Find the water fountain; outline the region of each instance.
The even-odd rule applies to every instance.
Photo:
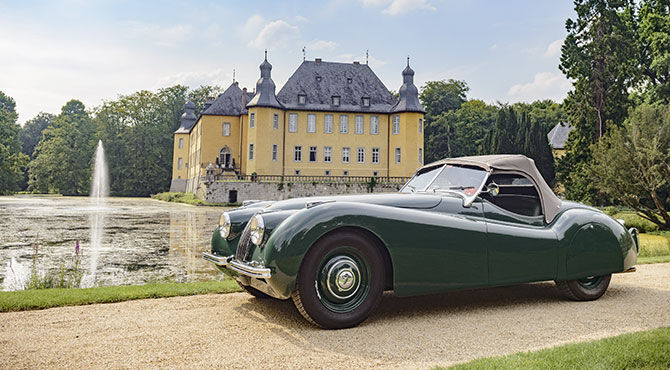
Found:
[[[99,139],[95,154],[94,168],[91,185],[90,200],[90,243],[89,247],[90,261],[88,272],[82,279],[82,287],[89,287],[95,285],[95,278],[102,241],[105,224],[106,200],[109,194],[109,189],[108,170],[103,147],[102,141]]]

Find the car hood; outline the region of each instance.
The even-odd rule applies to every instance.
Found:
[[[428,209],[436,207],[441,201],[441,196],[422,193],[383,193],[379,194],[345,195],[335,196],[311,197],[300,198],[278,201],[266,208],[269,210],[288,210],[304,208],[311,204],[316,204],[324,202],[347,202],[373,204],[380,205],[403,208],[422,209]]]

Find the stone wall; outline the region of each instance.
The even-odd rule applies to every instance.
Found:
[[[278,200],[314,196],[323,196],[345,194],[359,194],[373,192],[397,192],[402,184],[377,184],[371,189],[367,183],[284,183],[262,182],[237,182],[217,181],[207,184],[201,182],[196,195],[208,202],[223,203],[232,201],[241,202],[248,200]]]

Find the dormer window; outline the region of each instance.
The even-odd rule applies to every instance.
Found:
[[[332,105],[335,106],[340,106],[340,96],[332,96]]]
[[[362,100],[362,106],[365,107],[369,107],[370,105],[370,98],[368,97],[363,97]]]
[[[298,104],[303,105],[307,104],[306,103],[306,95],[301,94],[299,95],[298,96]]]
[[[317,82],[321,82],[321,76],[316,76],[316,80]]]
[[[347,83],[351,84],[352,82],[352,78],[347,78]]]

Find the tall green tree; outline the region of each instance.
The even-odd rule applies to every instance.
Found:
[[[18,118],[15,101],[9,96],[0,91],[0,194],[8,194],[19,190],[20,184],[23,178],[23,171],[28,161],[28,157],[21,152],[20,132],[21,128],[16,122]]]
[[[614,128],[595,146],[593,154],[594,158],[590,171],[591,177],[597,187],[611,200],[617,200],[636,210],[640,216],[658,225],[663,229],[670,229],[670,158],[670,107],[666,104],[643,104],[633,111],[622,128]]]
[[[489,151],[490,153],[503,154],[515,154],[520,152],[522,148],[519,145],[519,140],[518,136],[519,132],[519,124],[515,110],[510,107],[502,107],[498,112],[492,138],[492,144]]]
[[[220,86],[216,85],[211,86],[209,85],[202,85],[188,92],[187,97],[188,100],[193,102],[195,106],[195,115],[198,116],[202,111],[206,101],[210,97],[216,98],[219,94],[223,92]],[[183,113],[183,105],[182,108],[182,112],[179,114]]]
[[[48,127],[53,125],[56,118],[53,114],[42,112],[24,124],[21,132],[22,152],[32,158],[34,150],[37,145],[42,138],[43,131]]]
[[[660,102],[670,104],[670,0],[646,0],[641,3],[639,12],[638,47],[644,94],[647,102]]]
[[[459,109],[445,112],[436,117],[432,125],[433,129],[431,134],[425,136],[426,162],[435,161],[447,157],[458,157],[478,154],[484,142],[484,138],[494,125],[498,108],[487,104],[480,100],[471,100],[463,103]]]
[[[29,190],[44,193],[59,193],[67,195],[87,195],[90,191],[90,180],[92,160],[96,140],[93,122],[83,103],[77,100],[71,100],[65,104],[51,127],[46,128],[43,133],[43,138],[36,147],[33,160],[29,166]]]
[[[539,100],[528,103],[521,102],[513,104],[512,107],[520,114],[526,113],[532,116],[533,120],[539,123],[543,132],[548,133],[556,124],[566,121],[566,116],[560,104],[557,103],[549,99]]]
[[[621,125],[627,114],[627,110],[631,103],[629,96],[629,89],[636,85],[639,79],[637,55],[635,42],[635,21],[633,0],[575,0],[576,19],[567,19],[566,28],[568,34],[564,42],[559,69],[569,78],[573,80],[574,90],[570,91],[563,105],[568,120],[575,129],[570,135],[566,145],[566,155],[561,158],[558,164],[559,178],[565,188],[567,197],[593,203],[598,202],[597,192],[589,178],[586,170],[591,157],[590,146],[600,138],[609,128]]]
[[[419,99],[426,111],[424,123],[425,127],[424,134],[427,138],[436,135],[445,130],[440,125],[435,123],[439,116],[447,112],[459,109],[466,100],[466,93],[470,90],[465,81],[460,81],[451,79],[447,81],[442,80],[438,81],[429,81],[420,89]]]

